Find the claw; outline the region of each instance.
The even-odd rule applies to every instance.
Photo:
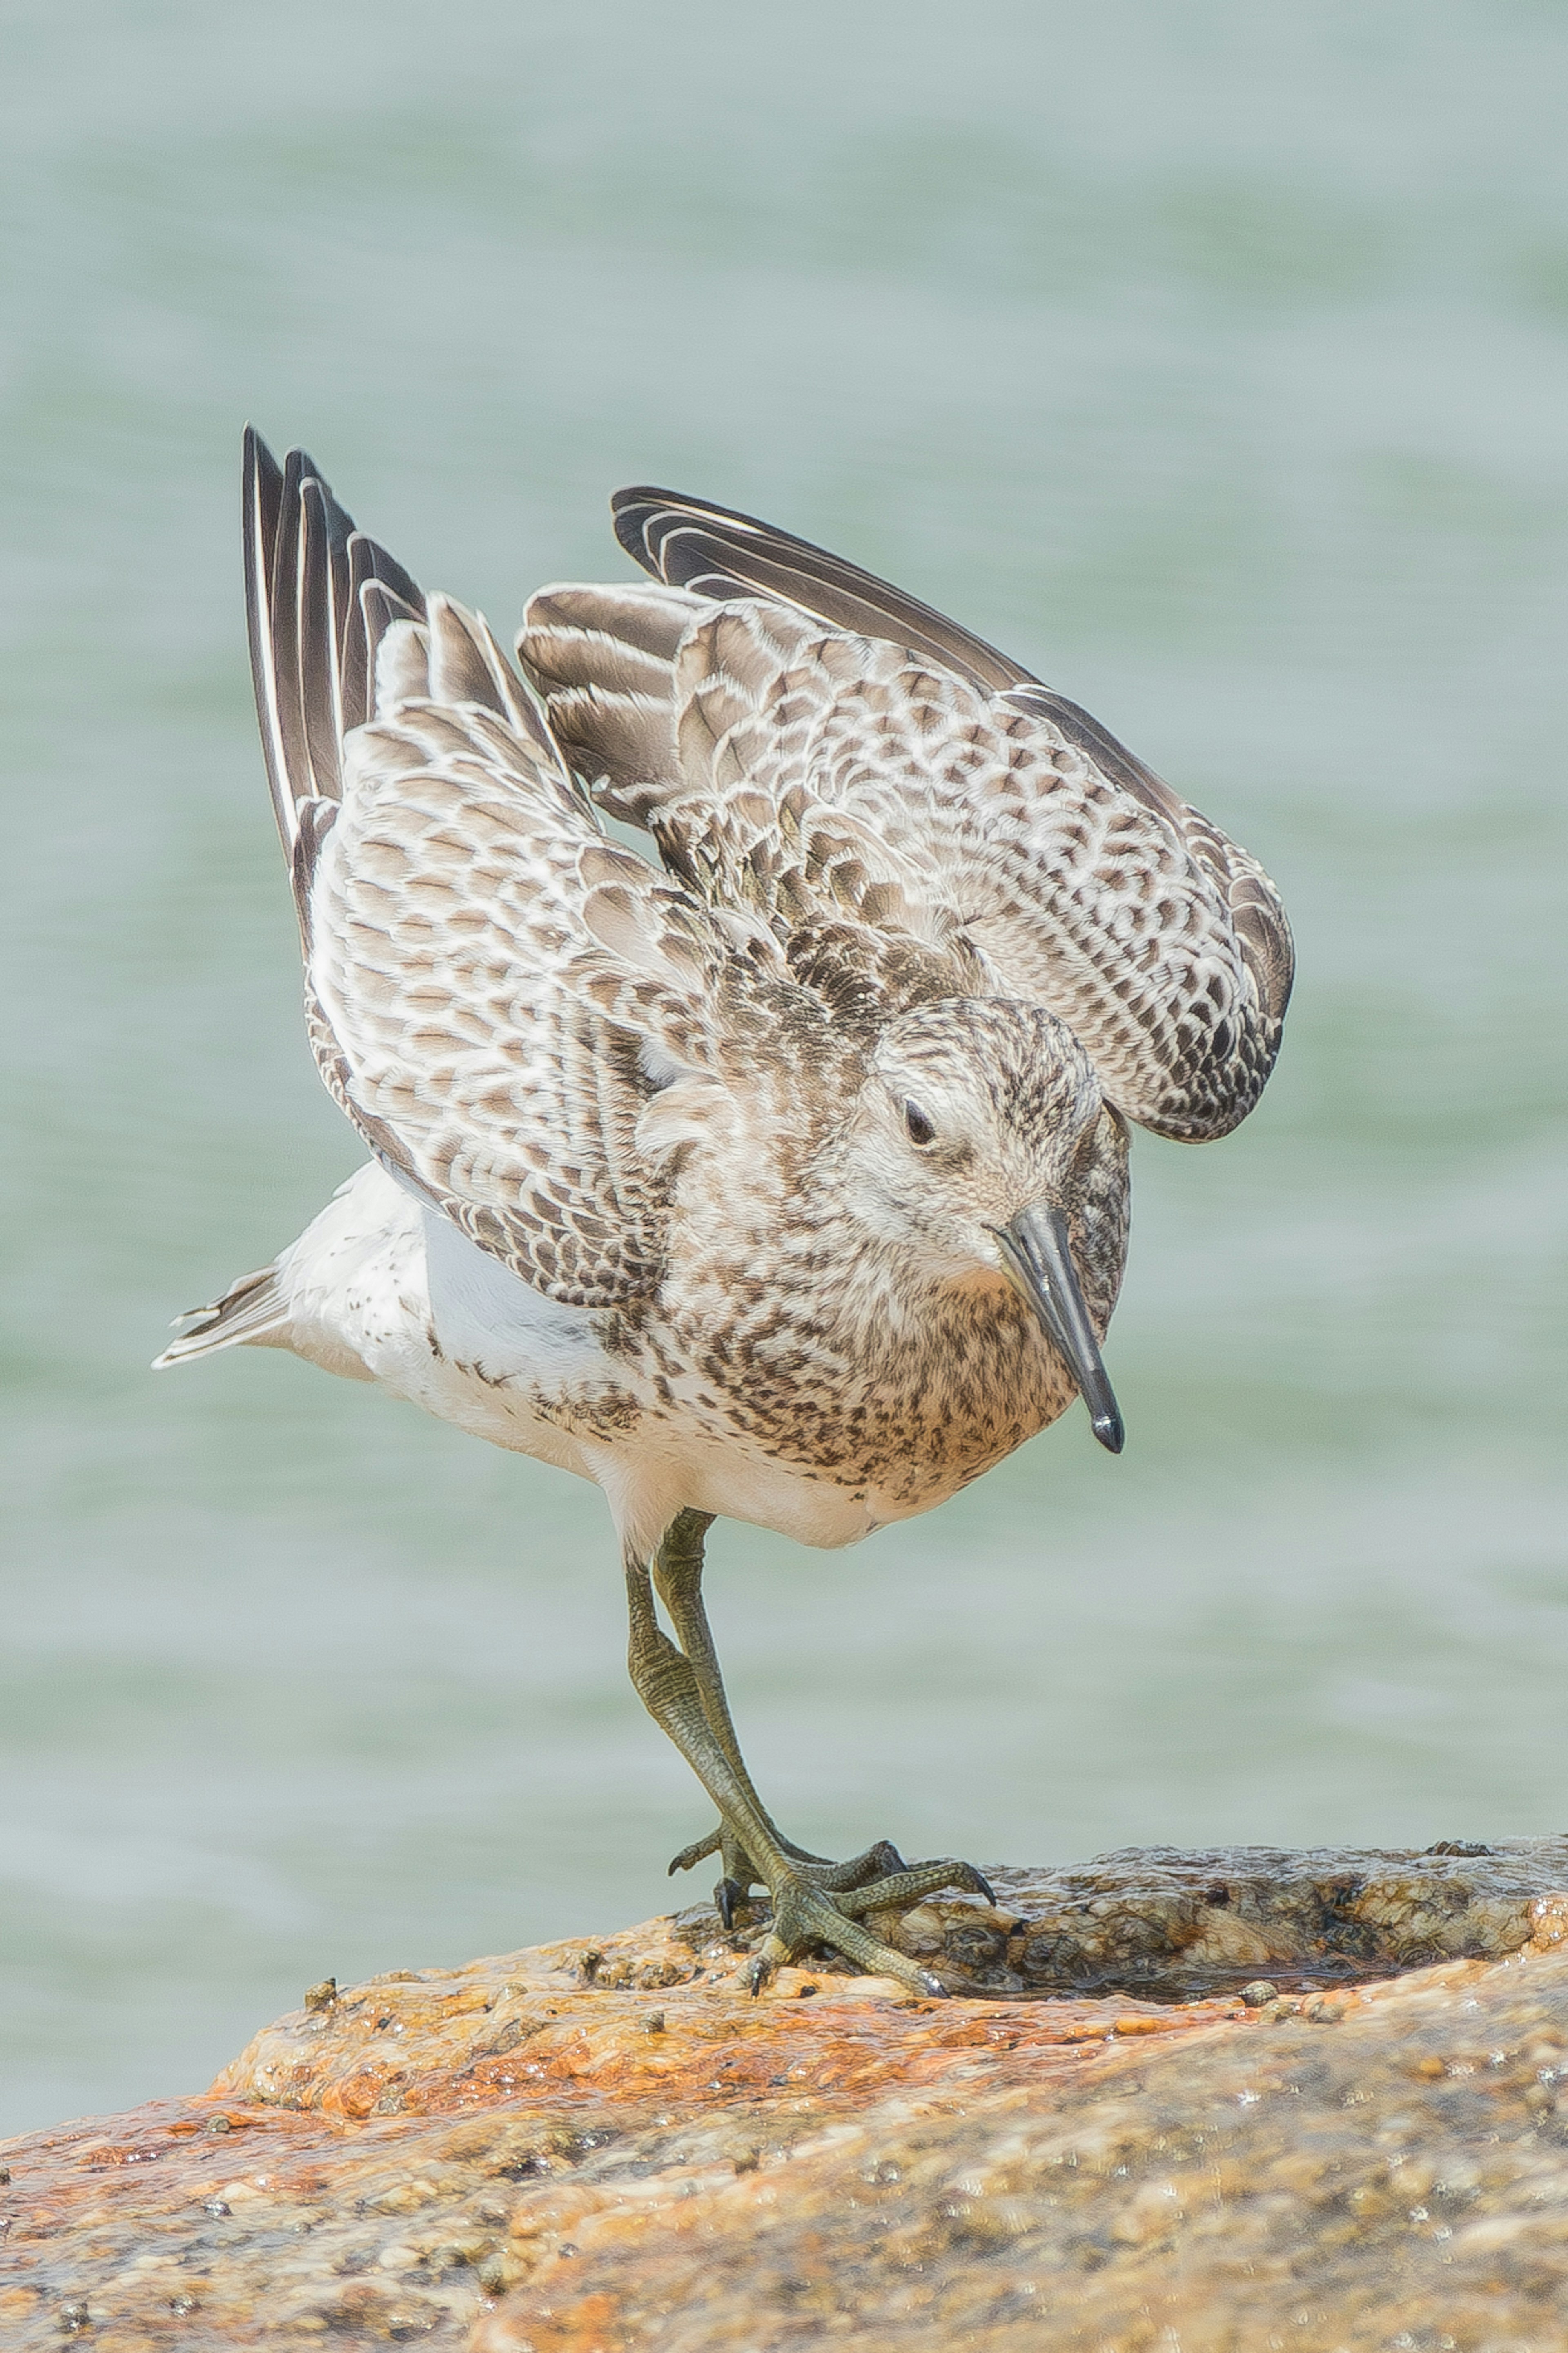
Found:
[[[693,1842],[679,1852],[669,1862],[667,1874],[671,1876],[692,1868],[698,1863],[719,1851],[721,1843],[721,1831],[715,1830],[703,1839]]]
[[[743,1973],[743,1981],[752,1999],[758,1998],[775,1972],[776,1964],[760,1953],[750,1963]]]
[[[733,1929],[736,1908],[746,1901],[746,1892],[738,1882],[727,1876],[717,1883],[712,1892],[712,1899],[725,1932],[730,1933]]]
[[[950,1999],[949,1989],[934,1972],[921,1969],[919,1973],[922,1988],[930,1995],[938,1999]]]

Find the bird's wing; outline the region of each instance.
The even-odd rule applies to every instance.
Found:
[[[1273,1065],[1292,974],[1290,926],[1263,868],[1079,708],[927,605],[770,524],[656,490],[630,490],[615,498],[616,537],[660,581],[668,629],[679,618],[673,751],[649,820],[671,829],[691,761],[740,807],[795,791],[851,822],[878,850],[890,883],[954,912],[1010,995],[1043,1002],[1077,1031],[1119,1106],[1146,1127],[1192,1142],[1223,1134],[1251,1110]],[[771,681],[764,638],[780,642]]]
[[[517,649],[526,672],[544,702],[553,735],[608,813],[652,832],[668,868],[710,905],[750,909],[786,940],[805,926],[848,920],[930,940],[952,930],[952,910],[931,885],[931,862],[920,843],[912,859],[882,829],[871,828],[819,779],[814,759],[816,723],[838,682],[822,664],[822,628],[797,610],[755,599],[716,608],[703,598],[664,588],[558,585],[531,597]]]
[[[308,459],[294,453],[280,470],[255,436],[247,436],[247,575],[258,712],[304,938],[310,1039],[328,1088],[390,1169],[531,1285],[567,1303],[606,1308],[644,1296],[659,1279],[667,1148],[691,1135],[722,1093],[719,1007],[773,943],[721,920],[645,861],[608,841],[482,619],[416,585],[353,526]]]

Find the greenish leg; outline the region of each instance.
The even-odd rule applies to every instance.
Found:
[[[800,1848],[780,1832],[754,1789],[739,1745],[701,1592],[705,1538],[715,1515],[687,1510],[679,1513],[666,1532],[653,1563],[654,1585],[670,1617],[680,1648],[689,1662],[711,1732],[781,1851],[802,1867],[813,1883],[836,1893],[855,1889],[906,1869],[901,1856],[889,1841],[882,1841],[841,1864]],[[714,1895],[727,1926],[731,1910],[762,1878],[722,1824],[707,1837],[682,1850],[669,1864],[670,1874],[690,1868],[709,1855],[719,1853],[723,1875]]]
[[[629,1552],[626,1558],[631,1680],[649,1712],[689,1764],[720,1811],[720,1843],[728,1875],[731,1864],[767,1888],[773,1905],[773,1927],[752,1968],[752,1990],[758,1990],[773,1968],[813,1947],[825,1945],[869,1973],[892,1976],[921,1994],[942,1993],[941,1980],[870,1936],[858,1922],[862,1912],[916,1901],[946,1886],[990,1892],[973,1866],[946,1861],[877,1876],[854,1887],[830,1888],[819,1883],[817,1867],[789,1849],[758,1798],[739,1750],[700,1599],[701,1547],[710,1516],[683,1513],[673,1525],[658,1552],[658,1584],[679,1631],[698,1655],[670,1641],[658,1622],[649,1566]]]

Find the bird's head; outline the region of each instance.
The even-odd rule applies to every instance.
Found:
[[[964,999],[923,1005],[893,1018],[879,1036],[841,1148],[840,1177],[858,1222],[886,1246],[910,1253],[934,1280],[956,1282],[1004,1277],[1025,1297],[1086,1398],[1096,1437],[1112,1451],[1120,1451],[1123,1428],[1099,1351],[1125,1261],[1128,1208],[1127,1134],[1120,1115],[1105,1103],[1089,1060],[1067,1027],[1043,1008],[1002,1001]]]

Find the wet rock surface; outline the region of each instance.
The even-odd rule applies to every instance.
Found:
[[[1527,1941],[1531,1901],[1568,1883],[1568,1837],[1532,1841],[1448,1841],[1424,1852],[1144,1849],[1111,1853],[1083,1868],[1029,1872],[1000,1869],[992,1878],[1000,1906],[1013,1922],[1004,1944],[983,1950],[960,1924],[944,1939],[945,1955],[989,1986],[1017,1978],[1023,1992],[1123,1989],[1162,2001],[1238,1990],[1247,1980],[1267,1975],[1283,1990],[1382,1976],[1452,1957],[1502,1956]],[[921,1915],[908,1914],[893,1939],[912,1948]]]
[[[0,2346],[138,2348],[418,2342],[489,2353],[800,2348],[830,2338],[870,2346],[1132,2348],[1455,2347],[1479,2353],[1568,2347],[1568,1841],[1427,1856],[1120,1854],[1077,1872],[996,1873],[997,1903],[921,1905],[900,1932],[979,1983],[967,2000],[915,2000],[898,1983],[790,1968],[755,2000],[737,1982],[747,1945],[702,1907],[623,1934],[339,1989],[327,1981],[250,2045],[208,2093],[0,2146]],[[1070,1993],[1037,1990],[1041,1940]]]

